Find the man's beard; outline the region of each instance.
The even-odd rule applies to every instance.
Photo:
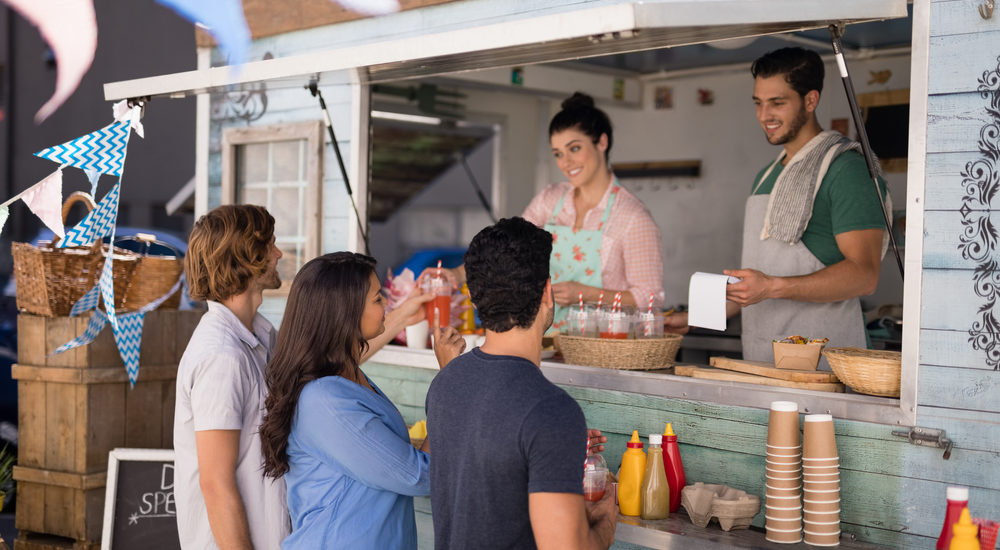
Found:
[[[262,279],[261,285],[262,289],[269,290],[280,289],[282,281],[276,267],[274,269],[266,273]]]
[[[803,107],[791,122],[787,132],[783,135],[779,137],[777,135],[777,141],[772,141],[768,138],[769,143],[773,145],[783,145],[795,139],[801,130],[808,121],[808,113],[803,104]]]

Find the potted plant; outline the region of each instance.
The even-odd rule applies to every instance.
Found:
[[[0,451],[0,512],[2,512],[7,491],[11,485],[13,478],[13,467],[16,460],[16,455],[8,450],[6,444]]]

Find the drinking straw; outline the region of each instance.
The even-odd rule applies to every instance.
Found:
[[[584,311],[584,307],[583,294],[581,291],[578,296],[579,300],[579,305],[581,313]]]
[[[616,292],[614,299],[612,308],[612,312],[619,312],[621,305],[621,292]]]
[[[587,441],[587,452],[586,452],[584,464],[585,468],[586,468],[587,463],[587,459],[589,458],[591,442],[589,435],[588,434]]]
[[[439,259],[437,263],[436,277],[439,278],[441,277],[442,263],[443,262]]]
[[[652,314],[652,310],[654,301],[654,294],[651,292],[649,296],[648,304],[648,308],[647,312],[648,314]]]
[[[604,292],[602,289],[599,294],[599,299],[597,305],[597,310],[600,310],[603,300],[604,296]]]

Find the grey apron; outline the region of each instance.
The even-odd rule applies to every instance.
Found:
[[[829,303],[817,303],[780,299],[768,299],[742,309],[742,343],[744,360],[773,362],[772,340],[796,334],[811,338],[830,338],[827,347],[853,346],[866,349],[867,341],[859,298],[852,298],[844,301]],[[773,239],[759,240],[765,217],[769,195],[750,195],[746,202],[743,235],[742,267],[761,271],[774,276],[796,276],[812,273],[825,267],[801,241],[789,244]],[[829,370],[826,358],[821,358],[820,367]]]

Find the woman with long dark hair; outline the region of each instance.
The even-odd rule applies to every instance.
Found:
[[[416,548],[417,542],[412,496],[429,495],[429,460],[426,445],[420,450],[411,447],[404,420],[397,409],[358,366],[372,339],[384,332],[385,307],[373,257],[341,251],[319,257],[305,264],[292,283],[273,358],[267,366],[266,378],[269,390],[264,421],[260,429],[266,476],[285,477],[292,532],[281,545],[285,550],[326,548],[377,549]],[[436,339],[437,346],[452,346],[456,356],[465,342],[448,326]]]

